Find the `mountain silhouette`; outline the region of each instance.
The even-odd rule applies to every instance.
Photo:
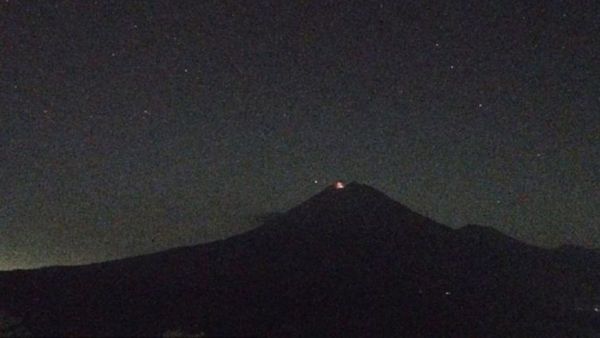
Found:
[[[372,187],[352,182],[339,189],[333,185],[285,213],[270,215],[261,227],[225,240],[109,262],[73,267],[58,267],[0,273],[0,312],[18,319],[21,330],[26,329],[34,335],[53,336],[157,336],[172,331],[219,336],[343,336],[478,337],[535,336],[600,336],[600,255],[594,250],[566,247],[551,250],[525,244],[489,227],[470,225],[455,230],[416,213]]]

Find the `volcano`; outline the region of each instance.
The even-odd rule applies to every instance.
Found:
[[[4,320],[4,330],[41,336],[159,336],[175,332],[211,336],[342,336],[479,337],[512,336],[600,336],[600,255],[597,251],[580,248],[545,249],[523,243],[489,227],[474,225],[453,229],[417,213],[372,187],[354,182],[339,187],[331,186],[292,209],[269,219],[261,226],[249,232],[220,241],[109,262],[73,267],[57,267],[0,273],[0,320]]]

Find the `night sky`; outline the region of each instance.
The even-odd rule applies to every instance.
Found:
[[[454,227],[470,223],[490,225],[520,239],[549,247],[569,243],[600,248],[600,5],[595,1],[289,1],[36,1],[2,0],[0,11],[0,269],[97,261],[223,238],[257,225],[257,215],[289,209],[339,179],[372,185],[416,211]]]

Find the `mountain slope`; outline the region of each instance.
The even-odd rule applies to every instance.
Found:
[[[489,228],[472,226],[454,230],[415,213],[373,188],[352,182],[341,189],[330,187],[282,215],[271,218],[261,227],[226,240],[117,261],[78,267],[56,267],[37,270],[0,273],[0,310],[23,319],[22,325],[39,335],[89,335],[98,336],[131,335],[156,336],[169,330],[179,329],[189,332],[204,332],[210,335],[325,336],[526,336],[549,335],[568,336],[600,333],[600,313],[593,311],[600,302],[600,260],[598,254],[590,250],[547,250],[524,244]]]

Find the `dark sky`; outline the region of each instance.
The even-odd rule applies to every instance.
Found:
[[[372,185],[415,210],[452,226],[474,223],[490,225],[523,240],[544,245],[576,244],[600,248],[600,5],[595,1],[321,1],[31,1],[1,0],[0,11],[0,269],[89,262],[225,237],[253,226],[255,215],[291,208],[338,178]]]

